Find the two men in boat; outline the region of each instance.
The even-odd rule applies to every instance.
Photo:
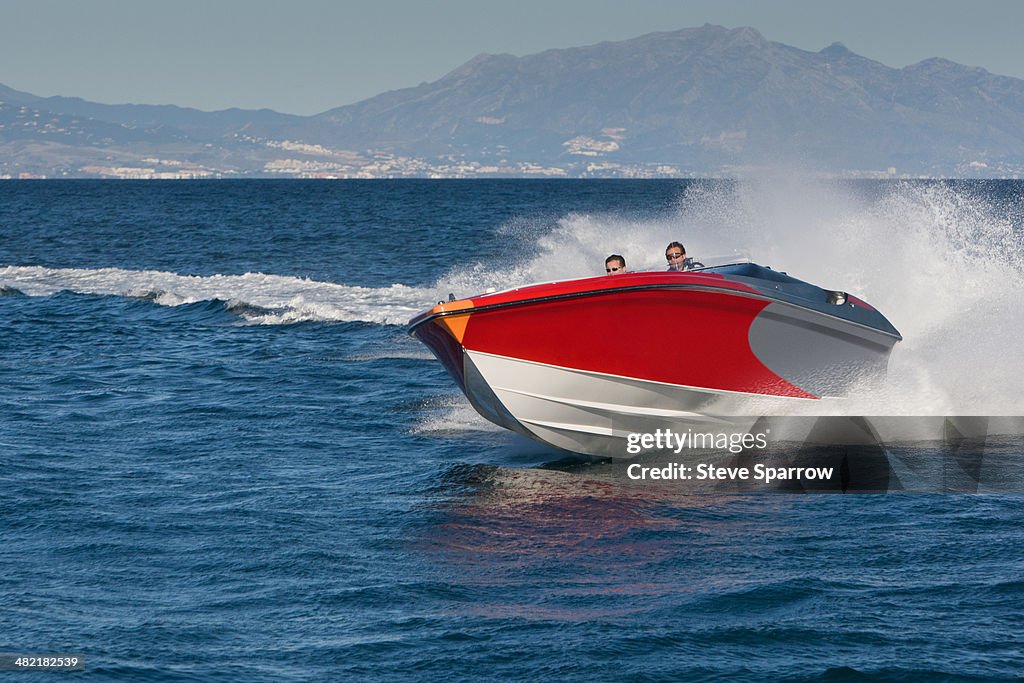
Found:
[[[668,263],[668,271],[685,271],[704,266],[692,258],[687,258],[685,247],[679,241],[673,241],[666,248],[665,256]],[[605,272],[610,275],[627,273],[625,258],[618,254],[612,254],[605,259]]]

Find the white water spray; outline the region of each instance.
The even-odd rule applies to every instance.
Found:
[[[869,185],[777,175],[735,183],[707,182],[692,184],[680,197],[677,212],[643,223],[614,216],[568,215],[537,243],[538,256],[502,270],[486,270],[479,266],[458,269],[438,283],[462,297],[489,287],[506,288],[529,282],[602,274],[603,258],[611,252],[623,254],[632,270],[664,269],[663,249],[671,240],[682,240],[691,256],[701,257],[746,254],[758,262],[823,287],[848,291],[880,309],[905,337],[892,353],[888,381],[864,395],[832,404],[820,402],[808,408],[812,413],[831,412],[873,415],[1024,415],[1024,365],[1016,356],[1024,344],[1024,233],[1018,204],[1006,205],[965,185],[915,182]]]

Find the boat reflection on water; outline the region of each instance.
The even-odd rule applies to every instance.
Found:
[[[768,493],[1024,493],[1024,470],[1018,466],[1024,454],[1024,418],[907,418],[809,417],[790,419],[793,432],[800,420],[807,442],[774,442],[764,449],[746,449],[739,452],[719,451],[645,453],[636,457],[598,461],[569,458],[534,468],[512,468],[489,465],[455,465],[448,470],[432,493],[440,497],[449,519],[441,536],[444,544],[474,553],[521,551],[567,553],[595,541],[604,544],[627,538],[629,547],[617,547],[615,553],[651,552],[651,548],[634,547],[636,532],[678,526],[680,514],[691,519],[714,519],[714,510],[730,505],[787,506],[791,496],[750,495]],[[899,433],[943,431],[943,439],[885,442],[874,426],[880,425]],[[862,442],[822,446],[814,430],[860,432]],[[829,476],[811,476],[808,470],[829,471]],[[772,471],[773,477],[757,476]]]
[[[964,435],[953,426],[984,428],[987,418],[964,418],[949,423],[945,440],[838,447],[792,444],[762,452],[642,455],[630,460],[583,461],[566,459],[531,468],[462,463],[446,469],[429,495],[435,515],[416,542],[417,550],[428,558],[438,584],[464,598],[464,614],[479,618],[515,618],[529,622],[637,624],[667,618],[668,612],[717,619],[734,604],[769,602],[798,603],[828,590],[829,581],[813,570],[792,574],[792,554],[818,558],[807,567],[823,562],[843,564],[848,549],[875,537],[881,552],[891,552],[894,519],[934,515],[935,496],[876,496],[869,504],[845,502],[848,496],[774,495],[765,492],[844,492],[842,486],[786,480],[767,483],[729,479],[692,481],[631,479],[629,467],[660,468],[699,461],[723,467],[838,465],[845,472],[846,492],[1024,492],[1024,477],[1019,466],[1024,450],[1021,434]],[[860,576],[860,568],[851,565],[849,576]]]
[[[441,580],[475,596],[465,606],[467,615],[483,617],[511,617],[528,621],[589,622],[627,620],[647,611],[669,596],[726,591],[731,583],[727,575],[709,574],[705,568],[716,564],[712,557],[758,523],[722,510],[737,500],[735,495],[704,496],[622,482],[603,464],[566,465],[563,469],[534,468],[520,469],[478,464],[454,466],[448,470],[435,490],[439,522],[427,530],[419,545],[423,552],[432,556]],[[739,503],[765,511],[788,507],[787,497],[771,496]],[[754,514],[761,521],[786,515]],[[530,590],[527,598],[517,587]]]

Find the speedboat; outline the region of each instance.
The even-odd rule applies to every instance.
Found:
[[[753,417],[789,412],[793,404],[843,396],[862,383],[885,373],[892,347],[903,338],[894,326],[870,304],[845,291],[827,290],[758,264],[744,261],[686,271],[638,272],[537,284],[441,302],[410,320],[408,331],[428,346],[483,418],[557,448],[590,455],[623,455],[628,436],[668,428],[679,430],[735,423],[736,416]]]

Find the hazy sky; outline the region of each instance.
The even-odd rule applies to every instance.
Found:
[[[391,90],[434,80],[482,52],[525,54],[713,23],[728,27],[753,26],[768,39],[815,52],[838,40],[859,54],[898,68],[936,55],[1001,74],[1024,78],[1024,0],[597,0],[334,0],[0,0],[0,84],[40,95],[67,95],[108,103],[176,104],[204,109],[265,107],[288,113],[312,114]]]

